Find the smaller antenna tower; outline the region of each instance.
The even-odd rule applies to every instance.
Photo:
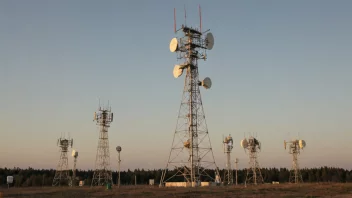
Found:
[[[233,148],[233,140],[230,134],[225,138],[223,138],[223,146],[224,152],[226,156],[226,170],[224,176],[224,181],[228,182],[227,183],[227,185],[232,185],[233,183],[233,171],[231,167],[232,167],[231,162],[231,152]]]
[[[73,171],[73,175],[71,181],[71,186],[75,186],[76,184],[76,167],[78,155],[78,152],[75,150],[72,151],[72,156],[74,159]]]
[[[117,146],[116,149],[118,153],[118,189],[120,186],[120,164],[121,162],[120,157],[120,153],[122,150],[121,146]]]
[[[95,170],[94,172],[92,181],[91,186],[102,186],[108,184],[112,184],[112,173],[110,167],[110,157],[109,148],[108,129],[110,126],[110,124],[113,120],[113,114],[111,111],[111,107],[108,105],[106,108],[99,106],[98,112],[95,112],[93,121],[95,121],[100,128],[99,135],[99,140],[97,150],[95,166]]]
[[[59,185],[60,187],[63,182],[68,184],[69,185],[70,180],[69,175],[68,160],[67,151],[68,153],[68,148],[70,145],[72,149],[73,143],[73,139],[70,139],[60,138],[57,140],[57,144],[60,148],[60,151],[61,153],[59,162],[57,166],[56,172],[54,177],[52,186],[56,186]]]
[[[248,184],[252,184],[256,185],[259,184],[264,183],[259,164],[257,158],[257,154],[261,149],[261,143],[255,138],[251,136],[247,140],[246,138],[241,141],[241,147],[245,149],[245,153],[247,149],[249,153],[249,166],[247,170],[247,173],[245,182],[245,186]]]
[[[284,139],[284,143],[285,151],[288,143],[289,145],[289,153],[292,154],[293,159],[292,160],[292,167],[290,171],[290,175],[289,182],[292,183],[298,184],[299,183],[303,183],[302,174],[301,176],[298,160],[298,155],[300,154],[300,150],[306,147],[306,142],[303,140],[294,140],[286,142]]]

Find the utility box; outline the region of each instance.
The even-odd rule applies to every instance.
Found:
[[[149,179],[149,185],[154,185],[154,179]]]
[[[13,176],[7,176],[7,184],[12,184],[13,182]]]

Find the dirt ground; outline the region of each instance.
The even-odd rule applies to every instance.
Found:
[[[102,187],[42,187],[44,188],[36,187],[20,188],[0,189],[0,198],[5,197],[34,197],[38,198],[47,197],[119,197],[154,197],[171,198],[175,197],[184,198],[191,198],[195,197],[200,198],[222,197],[220,198],[235,197],[243,197],[247,198],[258,197],[268,197],[272,198],[277,197],[284,197],[288,198],[299,197],[334,197],[343,198],[352,197],[352,183],[318,183],[314,184],[303,184],[299,185],[289,184],[266,184],[258,186],[250,186],[246,187],[242,186],[210,187],[186,188],[160,188],[156,186],[122,186],[118,188],[114,186],[110,191]]]

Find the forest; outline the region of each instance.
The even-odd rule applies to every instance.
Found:
[[[21,169],[17,167],[12,168],[0,168],[0,186],[3,187],[7,186],[6,180],[7,176],[14,176],[14,182],[11,186],[20,187],[43,186],[51,186],[52,184],[55,173],[55,169],[34,169],[30,167],[26,169]],[[326,167],[319,167],[321,168],[301,169],[302,178],[304,182],[352,182],[352,171],[340,168]],[[135,181],[139,185],[145,185],[149,184],[149,179],[154,179],[156,186],[160,181],[162,171],[161,169],[157,170],[151,170],[138,169],[134,170],[121,171],[121,185],[134,185]],[[277,181],[281,183],[285,183],[289,181],[290,170],[284,168],[262,168],[261,171],[265,183],[270,183],[273,181]],[[76,180],[79,181],[81,180],[85,182],[85,185],[90,185],[94,170],[76,170]],[[238,177],[238,184],[243,184],[245,180],[246,169],[237,171]],[[118,174],[115,170],[112,174],[114,184],[116,184]],[[208,170],[209,175],[215,175],[215,170]],[[220,170],[220,175],[224,176],[225,170]],[[171,176],[174,172],[169,170],[167,176]],[[184,181],[180,177],[177,181]],[[235,170],[233,173],[235,179]],[[70,171],[70,175],[72,175],[72,171]]]

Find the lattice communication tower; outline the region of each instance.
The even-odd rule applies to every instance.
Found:
[[[186,75],[184,83],[183,95],[181,101],[178,118],[170,153],[166,167],[162,174],[160,186],[164,186],[166,182],[182,181],[191,183],[192,187],[198,186],[201,181],[210,181],[214,180],[213,176],[206,169],[215,169],[215,177],[219,176],[219,172],[215,162],[204,113],[199,86],[203,86],[206,90],[210,88],[212,84],[210,78],[206,77],[203,81],[199,81],[198,64],[198,60],[202,59],[206,61],[206,50],[212,50],[214,43],[214,36],[208,31],[202,32],[200,22],[200,29],[194,28],[184,25],[178,30],[176,30],[176,21],[175,19],[174,29],[175,33],[181,31],[183,35],[179,38],[173,38],[170,43],[170,52],[177,52],[177,59],[183,62],[179,65],[175,65],[173,72],[174,77],[178,79],[185,71]],[[167,175],[168,169],[175,172],[171,175]],[[174,10],[174,16],[176,19],[175,8]],[[200,6],[199,11],[200,14]]]
[[[73,139],[70,139],[60,138],[57,140],[57,144],[60,148],[60,158],[59,162],[57,166],[56,172],[54,177],[52,186],[61,186],[62,184],[69,185],[70,183],[70,170],[68,164],[68,156],[67,156],[69,145],[72,149],[73,143]]]
[[[292,154],[293,159],[292,160],[292,167],[290,171],[290,173],[289,182],[292,183],[298,184],[299,183],[303,183],[303,181],[299,166],[298,159],[298,155],[300,154],[300,150],[306,147],[306,142],[303,140],[293,140],[291,141],[287,141],[289,142],[284,141],[284,146],[286,151],[287,143],[289,147],[289,153]]]
[[[108,184],[112,184],[112,173],[110,165],[109,141],[108,136],[108,129],[110,126],[110,124],[113,120],[113,114],[111,111],[111,107],[109,106],[105,108],[100,106],[98,112],[94,112],[94,120],[100,128],[99,133],[99,138],[96,157],[95,168],[92,181],[91,186],[102,186]]]
[[[248,150],[249,158],[249,167],[247,168],[247,172],[246,176],[245,185],[252,184],[256,185],[264,183],[257,157],[258,152],[261,150],[261,143],[255,138],[251,136],[251,137],[248,138],[248,141],[246,138],[241,141],[241,148],[242,146],[245,150]]]
[[[224,152],[226,156],[226,170],[224,176],[224,183],[225,181],[227,185],[232,185],[233,183],[233,172],[231,162],[231,152],[233,148],[233,140],[230,134],[225,138],[223,138],[223,146]]]

